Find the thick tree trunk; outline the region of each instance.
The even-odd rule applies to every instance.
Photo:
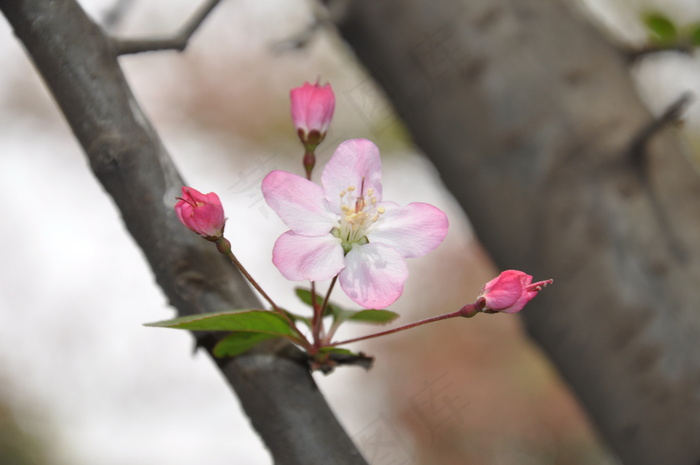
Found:
[[[41,73],[87,155],[95,173],[121,210],[126,226],[144,251],[158,282],[180,315],[220,311],[236,308],[260,308],[260,304],[237,272],[216,252],[215,247],[185,229],[177,220],[173,206],[183,182],[155,132],[135,101],[119,67],[113,44],[83,12],[74,0],[0,0],[0,7]],[[237,393],[246,412],[273,455],[276,465],[367,465],[364,460],[335,418],[311,377],[306,363],[298,350],[285,342],[275,341],[257,350],[235,358],[218,362],[222,373]],[[210,351],[217,335],[201,335],[199,342]]]
[[[539,278],[554,278],[555,284],[524,312],[529,333],[546,351],[582,401],[601,432],[625,464],[700,464],[700,180],[676,132],[663,128],[642,145],[639,136],[652,119],[637,96],[624,57],[581,17],[559,0],[356,0],[343,2],[338,23],[342,35],[387,94],[417,143],[432,160],[468,215],[480,239],[501,267],[524,269]]]

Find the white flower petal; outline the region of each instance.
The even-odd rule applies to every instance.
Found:
[[[337,222],[336,215],[327,208],[323,195],[321,187],[314,183],[298,175],[282,171],[271,171],[262,182],[262,191],[265,199],[268,204],[291,230],[299,234],[310,236],[326,235]]]
[[[354,194],[367,196],[368,190],[372,189],[374,197],[381,201],[382,188],[381,183],[381,161],[378,148],[371,141],[364,139],[355,139],[345,141],[339,145],[334,154],[326,165],[322,174],[321,182],[326,200],[335,213],[340,213],[341,193],[351,186],[355,188]]]
[[[345,264],[343,250],[339,240],[329,234],[325,236],[311,237],[298,235],[289,230],[278,238],[273,248],[273,262],[285,278],[294,281],[308,280],[313,281],[320,281],[335,277]]]
[[[443,241],[447,234],[449,226],[447,216],[438,208],[426,203],[412,203],[402,208],[392,202],[383,202],[380,206],[385,208],[385,212],[381,215],[379,220],[372,226],[367,235],[370,243],[380,243],[391,247],[396,250],[405,258],[411,258],[424,255],[433,250]]]
[[[371,243],[360,246],[356,245],[345,257],[345,268],[340,272],[339,281],[342,289],[353,301],[366,308],[384,308],[390,305],[402,295],[404,283],[408,276],[408,270],[404,259],[396,250],[384,245]]]

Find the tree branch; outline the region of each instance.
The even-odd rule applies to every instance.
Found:
[[[203,22],[212,10],[219,4],[220,0],[208,0],[193,16],[178,33],[171,37],[158,39],[113,39],[115,46],[117,55],[123,55],[154,51],[170,50],[185,51],[191,37]]]
[[[649,44],[635,48],[628,49],[624,50],[625,57],[630,63],[634,63],[639,60],[647,56],[660,53],[669,52],[673,52],[682,54],[692,56],[697,47],[690,43],[678,43],[676,44],[665,45],[657,44]]]
[[[0,10],[6,16],[46,82],[88,157],[94,172],[120,209],[127,227],[144,252],[161,287],[180,315],[222,311],[233,308],[258,307],[259,303],[240,276],[210,244],[184,228],[176,218],[173,206],[183,182],[156,133],[136,102],[118,65],[116,52],[100,28],[89,19],[74,0],[0,0]],[[219,369],[238,395],[243,407],[279,465],[339,464],[367,465],[333,415],[310,375],[307,362],[298,350],[281,340],[274,340],[234,359],[216,360]],[[208,338],[199,340],[210,352],[218,335],[213,334]]]
[[[347,13],[339,25],[340,32],[389,97],[417,144],[428,154],[469,217],[477,235],[500,267],[522,269],[534,275],[552,277],[558,283],[523,312],[529,333],[541,345],[584,404],[605,439],[627,465],[697,465],[700,461],[700,324],[698,305],[700,298],[700,180],[676,134],[664,127],[647,144],[645,181],[629,157],[630,143],[651,118],[635,91],[625,59],[594,28],[559,0],[383,0],[347,2]]]
[[[640,167],[644,157],[647,152],[647,148],[652,138],[670,125],[679,122],[682,115],[693,100],[693,94],[689,92],[685,92],[679,98],[666,108],[663,113],[656,117],[653,117],[639,132],[632,140],[630,147],[630,154],[633,163]]]

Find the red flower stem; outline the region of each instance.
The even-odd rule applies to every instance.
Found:
[[[230,242],[222,236],[215,242],[218,251],[227,257],[251,284],[270,305],[275,312],[283,316],[293,330],[299,335],[300,339],[299,343],[308,349],[311,345],[302,332],[296,326],[290,316],[279,307],[277,305],[261,287],[238,259],[232,251]]]
[[[320,347],[326,345],[326,343],[332,336],[336,329],[331,329],[332,332],[329,332],[326,336],[323,324],[323,319],[329,300],[332,291],[337,280],[337,274],[332,280],[321,306],[317,308],[315,294],[314,282],[312,282],[312,295],[314,306],[313,334],[314,338],[314,343],[316,347]],[[332,328],[336,328],[335,323]]]
[[[475,304],[467,304],[458,311],[429,318],[388,330],[343,341],[335,342],[326,345],[329,347],[333,347],[387,335],[403,331],[419,326],[438,321],[459,317],[463,317],[470,318],[477,314],[479,311]]]
[[[337,274],[332,280],[330,284],[327,292],[321,307],[321,315],[325,314],[326,307],[327,308],[330,296],[335,284],[336,284],[338,278]]]
[[[305,146],[305,151],[303,159],[303,164],[305,171],[307,180],[311,180],[312,172],[315,165],[315,156],[314,149],[307,146]]]
[[[323,323],[322,318],[322,311],[321,307],[317,302],[317,297],[315,286],[315,282],[311,280],[311,301],[313,310],[312,329],[312,333],[313,343],[315,347],[318,347]]]

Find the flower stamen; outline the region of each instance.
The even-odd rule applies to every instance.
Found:
[[[526,287],[526,290],[530,292],[539,292],[545,287],[553,283],[553,279],[549,279],[547,280],[546,280],[534,283],[531,284]]]

